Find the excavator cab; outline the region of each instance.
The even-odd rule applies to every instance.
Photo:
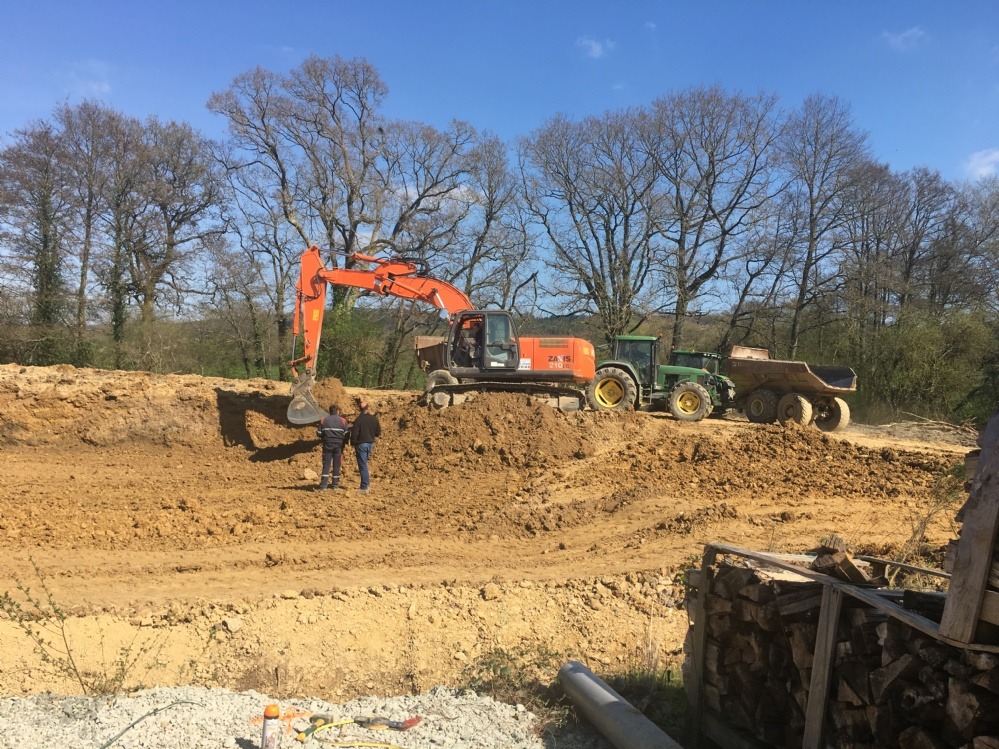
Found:
[[[456,376],[472,372],[516,370],[519,364],[519,348],[517,335],[511,317],[504,311],[494,311],[470,310],[457,314],[450,330],[448,345],[451,369]]]

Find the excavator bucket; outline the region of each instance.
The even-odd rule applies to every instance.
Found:
[[[328,414],[316,401],[312,394],[311,390],[315,383],[314,377],[308,371],[303,371],[301,375],[296,376],[291,388],[292,399],[288,407],[287,418],[292,424],[303,425],[319,421]]]

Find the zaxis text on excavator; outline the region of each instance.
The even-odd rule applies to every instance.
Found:
[[[418,336],[415,343],[417,358],[428,373],[425,388],[427,400],[438,406],[448,405],[457,393],[472,391],[510,391],[574,397],[581,405],[585,398],[584,388],[595,375],[595,348],[589,341],[568,337],[520,338],[509,311],[476,309],[467,295],[450,283],[420,274],[420,265],[406,258],[384,258],[358,253],[349,254],[347,259],[370,266],[366,268],[326,268],[317,246],[303,252],[297,284],[293,330],[296,343],[300,334],[303,340],[303,356],[291,360],[293,380],[288,416],[290,423],[301,425],[321,420],[327,413],[312,396],[328,284],[364,289],[377,294],[421,301],[439,309],[450,320],[446,337]]]

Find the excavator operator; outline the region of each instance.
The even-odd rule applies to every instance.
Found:
[[[458,338],[456,349],[456,365],[461,366],[472,366],[481,357],[483,342],[483,320],[474,318],[468,327],[461,331]]]

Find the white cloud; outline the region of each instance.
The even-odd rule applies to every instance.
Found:
[[[615,46],[615,42],[608,40],[602,42],[589,37],[581,37],[576,40],[576,46],[581,48],[587,56],[593,59],[599,59],[606,56]]]
[[[656,22],[649,21],[644,24],[644,28],[652,32],[656,32],[658,28]]]
[[[972,154],[965,163],[965,170],[968,175],[975,178],[981,178],[995,176],[999,170],[999,148],[995,148],[976,152]]]
[[[68,83],[72,92],[83,97],[101,97],[111,92],[111,85],[109,80],[110,66],[106,63],[96,60],[87,60],[81,63],[76,63],[72,65],[68,74]]]
[[[915,47],[925,37],[925,33],[920,27],[913,27],[901,32],[884,32],[882,36],[891,48],[900,51],[906,51]]]

